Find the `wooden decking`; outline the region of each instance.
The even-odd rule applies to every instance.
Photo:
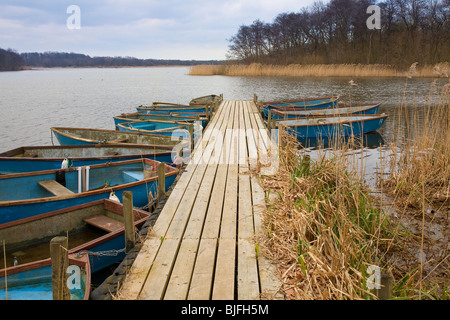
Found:
[[[153,228],[149,233],[118,294],[118,299],[215,300],[229,300],[272,299],[280,285],[274,272],[274,268],[258,251],[259,247],[255,236],[261,229],[261,214],[265,207],[265,194],[259,183],[258,178],[250,173],[259,164],[258,160],[261,154],[267,151],[270,141],[260,115],[253,101],[223,101],[205,130],[201,142],[197,144],[190,161],[173,190]]]

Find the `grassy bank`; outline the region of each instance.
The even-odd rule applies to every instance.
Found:
[[[260,177],[266,193],[268,208],[264,216],[265,231],[259,240],[261,252],[276,261],[283,284],[281,291],[287,299],[334,299],[377,299],[375,292],[368,287],[370,266],[380,267],[384,275],[392,281],[392,299],[449,299],[449,282],[448,237],[448,219],[434,221],[443,225],[444,239],[437,248],[433,247],[432,238],[426,236],[433,231],[424,227],[423,216],[419,216],[421,225],[406,224],[401,216],[391,215],[364,183],[365,167],[349,154],[349,149],[360,148],[364,159],[364,152],[362,146],[337,143],[334,149],[319,151],[314,160],[310,158],[294,138],[283,135],[280,150],[280,166],[277,175]],[[450,142],[444,148],[442,139],[450,137],[450,131],[434,139],[436,148],[440,144],[448,160]],[[444,107],[436,113],[435,118],[440,118],[441,123],[432,123],[442,128],[443,123],[449,126],[448,118],[443,118]],[[438,181],[443,172],[433,170],[428,173]],[[408,182],[414,190],[422,190],[422,185],[413,187],[414,182]],[[450,164],[442,162],[441,170],[448,170]],[[429,240],[430,250],[424,250]],[[404,190],[405,194],[411,194],[411,190]],[[434,256],[430,254],[433,250],[438,252]],[[420,193],[421,203],[424,193]],[[401,189],[393,186],[392,190]]]
[[[450,298],[450,256],[449,252],[450,230],[449,216],[450,210],[450,82],[440,88],[434,80],[431,86],[428,107],[423,109],[418,108],[413,114],[408,114],[408,110],[414,110],[402,104],[398,109],[396,117],[398,123],[405,122],[405,133],[396,135],[405,138],[393,140],[389,156],[386,160],[387,175],[381,174],[380,187],[391,199],[395,212],[394,218],[399,224],[399,231],[408,233],[409,245],[395,255],[405,261],[410,261],[409,266],[399,264],[399,269],[408,275],[404,278],[415,285],[407,288],[405,294],[420,298],[437,297]]]
[[[279,77],[283,76],[290,77],[380,77],[404,77],[410,75],[408,71],[399,70],[391,66],[385,65],[346,65],[342,64],[338,65],[327,65],[323,64],[305,65],[265,65],[257,63],[247,65],[200,65],[191,67],[189,75],[216,75],[239,76],[270,77]],[[434,66],[418,66],[415,71],[413,77],[436,77],[438,74],[443,77],[447,77],[450,72],[450,67],[449,63],[442,63]]]
[[[280,150],[280,167],[277,175],[263,177],[262,182],[267,194],[268,208],[264,220],[266,231],[261,240],[268,255],[277,261],[284,285],[282,291],[287,299],[375,299],[374,295],[367,287],[367,270],[372,264],[385,269],[385,263],[382,259],[386,240],[390,238],[387,220],[380,210],[376,208],[366,188],[359,179],[354,178],[359,175],[351,170],[348,160],[343,154],[344,148],[329,156],[322,155],[316,160],[312,160],[305,154],[298,155],[299,145],[295,138],[283,135]]]

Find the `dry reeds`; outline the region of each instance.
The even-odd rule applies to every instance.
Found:
[[[264,218],[266,230],[261,240],[265,249],[278,263],[283,279],[283,291],[287,299],[370,299],[375,297],[366,286],[367,277],[366,272],[370,265],[382,266],[379,256],[379,247],[385,238],[385,220],[382,214],[373,204],[365,188],[350,170],[347,162],[342,156],[336,155],[330,158],[323,156],[314,161],[305,155],[299,155],[298,150],[299,145],[295,138],[283,135],[280,150],[280,167],[277,175],[263,177],[262,182],[268,196],[268,209]]]
[[[395,209],[396,213],[394,218],[399,221],[398,231],[408,234],[409,241],[398,244],[389,254],[390,260],[395,261],[394,272],[400,276],[396,288],[397,294],[402,297],[411,299],[415,298],[448,299],[449,295],[450,263],[448,249],[448,240],[450,236],[448,215],[450,210],[450,83],[443,86],[442,90],[439,95],[435,79],[431,86],[428,107],[416,110],[412,115],[405,102],[398,109],[398,123],[406,122],[404,130],[406,134],[404,140],[397,139],[392,143],[391,154],[388,164],[390,169],[386,178],[381,174],[380,185],[390,198]],[[403,136],[398,133],[397,137]]]
[[[431,94],[427,108],[412,115],[408,115],[406,106],[399,108],[399,118],[407,119],[406,124],[407,137],[405,142],[395,141],[393,145],[404,150],[400,155],[395,151],[390,164],[391,168],[389,178],[383,181],[384,187],[401,202],[403,206],[423,209],[423,200],[425,199],[427,208],[434,203],[450,200],[450,109],[449,105],[450,97],[450,83],[443,87],[442,92],[438,99],[433,99]],[[436,90],[436,82],[432,83],[431,93]],[[424,187],[425,193],[421,192]]]
[[[239,76],[266,77],[403,77],[407,76],[414,77],[435,77],[438,75],[442,77],[448,77],[449,70],[449,63],[443,63],[432,66],[415,66],[414,70],[409,70],[405,72],[389,65],[369,64],[371,65],[359,64],[319,64],[301,65],[297,64],[285,65],[270,65],[257,63],[253,63],[248,65],[239,65],[235,64],[225,65],[200,65],[191,67],[189,75],[216,75]]]

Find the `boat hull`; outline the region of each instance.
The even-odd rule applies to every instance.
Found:
[[[179,116],[175,116],[168,114],[167,115],[163,114],[159,114],[140,112],[124,114],[114,117],[114,124],[117,131],[119,123],[127,123],[139,121],[157,120],[164,121],[179,121],[190,122],[201,121],[203,127],[205,127],[207,121],[201,114],[194,116],[195,115]]]
[[[53,300],[52,273],[51,259],[45,259],[45,260],[33,262],[26,265],[17,266],[6,269],[6,282],[5,279],[5,270],[0,270],[0,300],[6,299],[11,300]],[[71,300],[89,300],[91,285],[91,276],[89,262],[88,258],[77,258],[72,255],[69,258],[69,265],[80,267],[80,289],[70,289],[70,295]]]
[[[110,144],[115,144],[128,145],[132,144],[153,146],[157,149],[163,149],[170,150],[181,141],[177,140],[173,140],[169,137],[159,135],[147,134],[133,133],[114,130],[89,129],[87,128],[72,128],[52,127],[51,130],[61,145],[87,145]]]
[[[89,256],[91,274],[123,260],[125,253],[123,249],[125,245],[125,230],[122,204],[108,199],[104,199],[72,207],[0,225],[0,235],[7,243],[6,259],[10,265],[15,252],[20,251],[21,255],[18,260],[18,264],[31,263],[30,259],[44,259],[49,258],[48,251],[42,251],[42,244],[61,234],[68,234],[69,253]],[[149,212],[133,208],[134,225],[138,231],[150,216]],[[82,244],[79,239],[86,239]],[[82,237],[83,231],[86,235]],[[106,252],[111,254],[101,254]]]
[[[84,145],[80,146],[36,146],[22,147],[5,152],[0,155],[0,174],[8,174],[24,172],[30,172],[61,169],[61,163],[67,155],[72,167],[88,166],[108,162],[114,162],[145,158],[152,159],[161,162],[172,163],[172,152],[168,150],[161,150],[145,145],[136,146],[118,145],[93,145],[91,146]]]
[[[332,115],[346,115],[350,114],[359,115],[373,115],[378,114],[380,103],[375,105],[369,105],[349,107],[325,108],[310,110],[297,110],[279,111],[275,109],[271,110],[271,118],[276,120],[281,119],[290,119],[306,117],[312,117]]]
[[[300,110],[308,109],[331,108],[337,107],[339,101],[339,97],[320,97],[322,98],[317,98],[303,99],[282,101],[264,102],[264,108],[263,112],[266,119],[268,116],[268,111],[274,109],[280,111],[288,110],[292,110],[294,108]]]
[[[44,171],[0,176],[0,223],[5,223],[17,220],[98,200],[109,198],[112,191],[121,199],[124,191],[133,191],[133,203],[135,207],[143,207],[149,204],[149,192],[156,195],[158,182],[156,175],[146,179],[142,168],[149,166],[155,168],[159,163],[149,159],[141,159],[91,166],[89,184],[86,181],[87,191],[82,191],[80,184],[79,172],[73,169]],[[42,186],[42,181],[59,180],[60,173],[64,173],[66,188],[73,192],[57,195],[53,194]],[[176,168],[166,165],[165,181],[166,192],[174,181],[178,172]]]
[[[188,113],[205,113],[206,111],[206,107],[199,107],[193,106],[183,107],[161,106],[140,106],[136,108],[138,112],[153,111],[157,111],[161,113],[166,114],[176,113],[181,115],[185,115]]]
[[[375,116],[356,116],[355,118],[349,117],[342,117],[342,121],[335,121],[341,117],[336,117],[333,123],[318,123],[321,118],[299,119],[277,121],[277,124],[281,124],[289,132],[295,135],[297,139],[314,138],[318,139],[323,138],[332,138],[338,136],[347,137],[360,135],[378,130],[384,123],[388,115]],[[309,124],[303,124],[309,120],[316,120],[317,122],[309,121]],[[302,125],[298,123],[301,121]]]

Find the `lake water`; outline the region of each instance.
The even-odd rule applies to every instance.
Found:
[[[424,109],[428,104],[427,99],[433,79],[379,78],[361,79],[339,78],[277,78],[210,76],[189,76],[187,67],[163,67],[159,68],[113,68],[107,69],[97,68],[75,69],[39,69],[17,72],[0,72],[0,87],[1,135],[0,152],[27,145],[47,145],[58,144],[55,138],[52,139],[50,127],[57,126],[114,129],[113,116],[126,112],[135,112],[137,106],[150,104],[157,101],[187,104],[194,97],[212,94],[224,94],[224,99],[235,100],[252,100],[254,92],[262,101],[283,99],[302,98],[341,94],[344,101],[356,104],[375,102],[381,102],[380,111],[394,116],[400,105],[407,105],[413,115],[415,109]],[[394,128],[395,117],[391,115],[379,131],[385,145],[398,134],[398,127]],[[348,80],[354,80],[358,85],[349,87]]]

